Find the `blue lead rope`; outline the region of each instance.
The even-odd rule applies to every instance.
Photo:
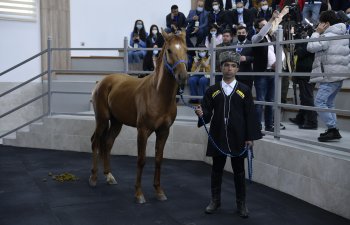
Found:
[[[219,148],[217,144],[215,142],[213,138],[210,134],[203,117],[202,116],[198,117],[200,118],[202,122],[207,133],[208,137],[210,141],[217,150],[222,154],[228,157],[240,157],[247,153],[248,171],[248,177],[250,182],[252,181],[253,169],[253,163],[252,159],[254,158],[253,149],[247,145],[244,148],[239,154],[228,153]],[[180,88],[179,92],[181,99],[184,105],[195,110],[197,109],[193,106],[186,103],[183,98],[183,90],[181,89]]]

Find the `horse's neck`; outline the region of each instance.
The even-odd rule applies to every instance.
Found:
[[[174,77],[166,68],[163,61],[158,65],[160,67],[155,70],[154,81],[154,85],[156,89],[157,93],[158,92],[165,97],[173,98],[176,94],[177,90],[177,83]]]

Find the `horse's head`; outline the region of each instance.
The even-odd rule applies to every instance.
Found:
[[[164,38],[165,42],[163,49],[163,61],[164,65],[169,72],[177,79],[179,83],[184,83],[188,77],[187,70],[187,57],[186,32],[183,30],[174,34],[172,33],[168,34],[162,28],[162,34]]]

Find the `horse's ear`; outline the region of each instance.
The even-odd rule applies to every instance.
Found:
[[[161,28],[161,32],[163,37],[164,37],[165,41],[169,41],[170,37],[168,33],[165,32],[163,28]]]
[[[182,28],[180,34],[181,37],[185,40],[186,40],[186,29],[184,28]]]

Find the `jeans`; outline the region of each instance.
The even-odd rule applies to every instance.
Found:
[[[146,53],[146,51],[141,51],[137,50],[139,51],[129,51],[128,54],[128,62],[131,63],[140,63],[141,59],[143,59]]]
[[[332,109],[334,109],[334,101],[337,94],[340,90],[342,86],[343,82],[344,81],[336,81],[338,82],[324,83],[320,83],[318,91],[314,102],[316,107]],[[330,112],[318,112],[320,119],[326,124],[328,128],[335,128],[336,126],[337,119],[336,117],[336,113]]]
[[[207,78],[203,75],[192,75],[191,77],[190,75],[188,82],[189,82],[190,94],[193,96],[204,96],[206,89],[207,88],[209,83],[209,79]]]
[[[274,78],[273,76],[256,76],[254,80],[254,84],[256,92],[256,100],[259,101],[273,102],[274,100],[274,91],[275,87]],[[264,112],[265,128],[271,128],[273,125],[273,107],[271,106],[267,106],[266,104]],[[256,104],[256,110],[258,118],[258,121],[261,125],[262,119],[263,105]]]
[[[304,20],[306,17],[311,23],[315,24],[318,23],[319,14],[320,12],[321,4],[317,3],[315,4],[305,4],[302,12],[303,22],[303,24],[307,24],[306,23]],[[309,16],[310,14],[311,12],[311,17]],[[310,20],[311,18],[311,22]]]

